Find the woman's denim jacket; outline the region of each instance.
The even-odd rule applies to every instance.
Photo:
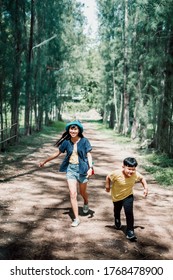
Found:
[[[89,168],[88,164],[87,153],[91,151],[92,149],[92,148],[88,139],[84,137],[80,139],[80,140],[77,144],[77,149],[79,161],[79,174],[84,175],[86,175]],[[66,152],[67,153],[61,165],[60,166],[60,171],[62,172],[66,172],[69,164],[69,159],[72,154],[74,145],[71,140],[64,140],[62,144],[59,147],[60,152],[62,153]]]

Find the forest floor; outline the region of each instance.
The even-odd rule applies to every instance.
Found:
[[[116,143],[111,136],[102,134],[93,123],[84,122],[84,134],[90,141],[93,148],[93,157],[95,169],[95,174],[90,180],[88,186],[90,212],[84,215],[82,211],[83,201],[78,195],[79,208],[81,224],[75,228],[71,227],[72,218],[73,216],[69,199],[69,194],[64,173],[59,173],[58,169],[63,156],[49,163],[43,168],[38,168],[38,163],[54,152],[57,149],[53,146],[58,136],[50,136],[49,142],[36,149],[28,149],[15,160],[10,160],[10,155],[1,157],[2,161],[8,160],[8,164],[1,170],[0,185],[0,260],[7,260],[114,260],[173,260],[173,191],[159,186],[152,176],[145,171],[139,152],[134,144]],[[110,194],[105,192],[105,176],[115,168],[121,168],[123,159],[128,156],[136,157],[139,163],[138,170],[146,177],[149,187],[149,194],[147,198],[143,198],[143,187],[137,183],[134,188],[134,202],[135,232],[138,238],[136,242],[130,242],[125,235],[126,226],[124,214],[122,210],[122,229],[117,231],[114,227],[113,207]]]

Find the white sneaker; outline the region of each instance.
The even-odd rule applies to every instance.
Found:
[[[80,220],[78,219],[74,219],[74,220],[71,225],[72,227],[76,227],[80,224]]]
[[[87,214],[89,210],[89,208],[88,204],[84,204],[83,209],[83,213]]]

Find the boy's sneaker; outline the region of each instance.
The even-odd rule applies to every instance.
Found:
[[[78,219],[74,219],[74,220],[71,225],[72,227],[76,227],[80,224],[80,220]]]
[[[127,230],[127,234],[126,235],[127,239],[132,240],[138,239],[137,238],[133,230]]]
[[[88,213],[89,209],[89,208],[88,204],[84,204],[83,207],[83,213],[86,214]]]
[[[115,227],[118,231],[121,227],[121,221],[119,219],[115,219]]]

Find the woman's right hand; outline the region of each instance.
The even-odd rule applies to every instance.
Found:
[[[45,163],[44,162],[40,162],[39,165],[39,167],[43,167]]]

